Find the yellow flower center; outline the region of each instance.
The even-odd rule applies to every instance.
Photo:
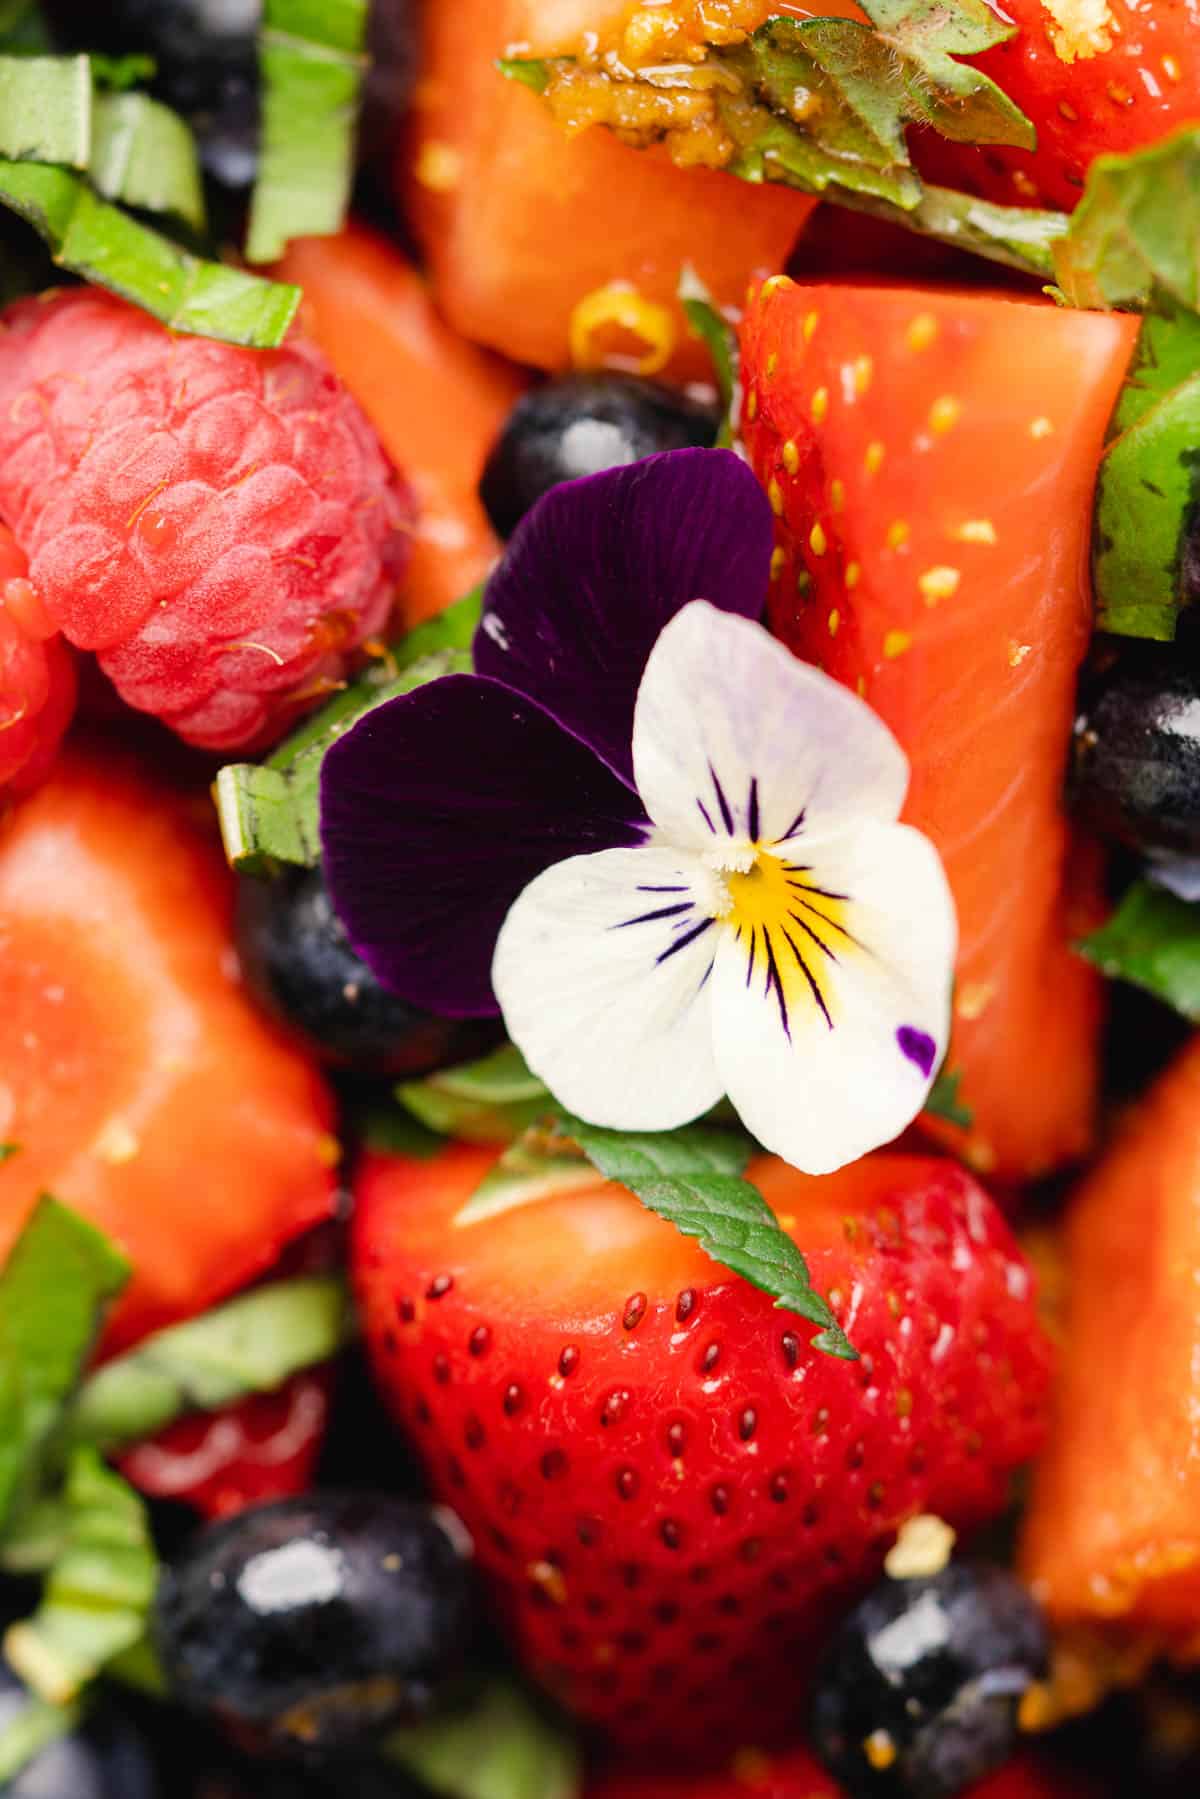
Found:
[[[765,993],[775,993],[785,1031],[804,1005],[815,1006],[830,1029],[836,1021],[834,970],[859,945],[847,921],[852,906],[848,896],[825,887],[811,866],[790,861],[757,844],[751,846],[749,867],[723,870],[720,877],[728,900],[721,920],[734,934],[745,954],[748,984],[761,977]]]

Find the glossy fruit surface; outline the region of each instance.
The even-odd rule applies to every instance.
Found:
[[[876,1572],[900,1522],[927,1508],[965,1524],[1001,1506],[1009,1472],[1040,1440],[1050,1352],[1034,1316],[1031,1276],[999,1214],[969,1176],[949,1162],[895,1155],[870,1158],[821,1181],[764,1158],[751,1169],[862,1352],[861,1362],[836,1361],[809,1348],[812,1329],[727,1272],[622,1190],[602,1183],[458,1226],[452,1221],[495,1160],[495,1152],[454,1145],[429,1162],[369,1156],[358,1177],[351,1263],[380,1390],[422,1454],[434,1486],[464,1518],[523,1666],[616,1744],[652,1743],[693,1760],[775,1737],[798,1713],[806,1666],[838,1607]]]
[[[1002,1179],[1029,1178],[1082,1154],[1094,1128],[1101,984],[1071,946],[1099,917],[1095,861],[1073,844],[1061,804],[1080,664],[1088,643],[1092,611],[1088,572],[1092,491],[1108,418],[1133,347],[1134,320],[982,294],[769,281],[743,321],[744,428],[751,461],[778,513],[778,549],[768,609],[773,630],[796,652],[860,693],[892,729],[911,760],[911,783],[904,816],[931,838],[942,856],[957,907],[960,937],[953,1040],[947,1057],[974,1123],[966,1133],[947,1127],[973,1167]]]
[[[17,1146],[0,1165],[0,1257],[6,1255],[41,1190],[81,1210],[127,1250],[136,1272],[115,1313],[105,1342],[115,1347],[206,1307],[269,1268],[287,1242],[327,1216],[334,1206],[332,1101],[310,1063],[271,1029],[236,983],[232,945],[232,888],[207,807],[150,781],[127,761],[88,744],[63,756],[47,784],[8,814],[0,828],[0,1140]]]
[[[409,564],[399,594],[400,613],[409,626],[444,609],[483,579],[500,550],[478,496],[477,486],[489,448],[524,384],[523,375],[451,331],[437,312],[427,281],[394,245],[354,223],[335,238],[299,240],[290,245],[278,272],[304,289],[306,319],[341,378],[371,420],[392,460],[406,471],[417,501]]]
[[[90,1717],[77,1728],[53,1741],[2,1786],[6,1799],[165,1799],[146,1745],[135,1729],[110,1707],[105,1707],[102,1715]],[[32,1702],[28,1693],[0,1658],[0,1734],[8,1729]]]
[[[425,1013],[385,990],[351,947],[333,907],[319,869],[289,873],[272,880],[243,879],[239,884],[236,918],[236,941],[240,966],[248,988],[272,1016],[300,1038],[310,1053],[323,1062],[361,1072],[419,1077],[447,1065],[479,1056],[495,1045],[499,1032],[489,1021],[455,1021]]]
[[[619,330],[587,337],[589,353],[613,352],[627,368],[651,352],[671,380],[712,379],[709,353],[688,335],[676,297],[681,268],[690,262],[719,305],[739,305],[751,274],[781,268],[814,203],[807,196],[767,186],[753,187],[710,169],[677,169],[661,151],[638,152],[597,128],[566,138],[538,97],[519,84],[497,80],[493,60],[511,43],[529,42],[548,22],[544,0],[459,0],[422,7],[422,78],[398,160],[397,180],[444,314],[461,334],[535,367],[559,371],[571,365],[571,323],[578,303],[616,283],[653,308],[653,341]]]
[[[1083,686],[1076,720],[1072,775],[1072,798],[1084,817],[1099,832],[1140,852],[1162,850],[1200,855],[1200,676],[1180,646],[1112,642],[1096,673]]]
[[[234,1405],[182,1418],[121,1454],[117,1461],[124,1476],[149,1497],[184,1502],[206,1518],[220,1519],[252,1506],[302,1493],[309,1488],[324,1442],[334,1384],[331,1368],[306,1369],[274,1392],[253,1394]]]
[[[819,1756],[856,1799],[951,1799],[1011,1758],[1018,1743],[1017,1713],[1021,1697],[1048,1672],[1049,1644],[1044,1622],[1028,1592],[1012,1574],[997,1566],[953,1562],[939,1573],[920,1578],[883,1581],[861,1600],[836,1631],[815,1680],[812,1702],[812,1741]]]
[[[1107,152],[1127,153],[1149,145],[1200,119],[1200,34],[1191,0],[1099,0],[1099,4],[1073,5],[1060,0],[1007,0],[1003,15],[1018,28],[1012,39],[972,59],[1025,112],[1038,133],[1035,152],[938,144],[929,169],[941,179],[949,178],[1004,204],[1074,207],[1093,158]]]
[[[1191,1271],[1200,1266],[1200,1040],[1193,1039],[1148,1095],[1126,1115],[1108,1150],[1072,1199],[1064,1234],[1067,1307],[1054,1430],[1035,1480],[1022,1551],[1022,1569],[1053,1622],[1117,1622],[1126,1638],[1143,1629],[1173,1642],[1194,1643],[1200,1607],[1200,1468],[1194,1451],[1200,1370],[1200,1326]]]
[[[165,1572],[156,1603],[155,1637],[174,1692],[187,1707],[252,1727],[278,1748],[330,1748],[361,1741],[394,1722],[425,1714],[466,1650],[469,1572],[460,1547],[430,1508],[370,1495],[319,1493],[245,1511],[202,1532]]]
[[[536,500],[558,483],[632,462],[661,451],[713,444],[719,423],[715,411],[655,382],[611,371],[565,375],[533,389],[517,401],[489,456],[479,488],[483,501],[498,535],[507,538]]]

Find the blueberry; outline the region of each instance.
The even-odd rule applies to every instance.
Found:
[[[1071,796],[1083,816],[1097,831],[1142,853],[1200,857],[1200,674],[1180,647],[1129,641],[1102,652],[1102,661],[1082,687],[1074,741]]]
[[[436,1017],[387,992],[352,949],[333,907],[319,870],[289,872],[273,880],[243,879],[239,885],[235,930],[238,955],[246,984],[266,1010],[305,1040],[310,1050],[328,1064],[362,1073],[414,1077],[482,1055],[501,1039],[501,1027],[490,1020],[455,1020]]]
[[[420,1717],[434,1703],[459,1665],[469,1624],[469,1570],[459,1543],[429,1507],[371,1495],[318,1493],[251,1509],[204,1531],[165,1571],[156,1603],[155,1638],[174,1694],[186,1707],[239,1727],[270,1749],[315,1752],[358,1745],[391,1724]]]
[[[120,1714],[109,1709],[95,1713],[78,1729],[51,1742],[3,1788],[5,1799],[155,1799],[160,1790],[147,1749],[138,1734]],[[32,1699],[0,1657],[0,1736]]]
[[[490,454],[480,483],[480,495],[497,534],[506,539],[537,499],[560,482],[630,463],[657,452],[692,446],[712,446],[720,421],[716,411],[664,386],[633,375],[609,372],[566,375],[530,390],[517,401]]]
[[[1047,1671],[1049,1649],[1044,1622],[1028,1591],[1005,1569],[979,1564],[952,1563],[940,1573],[924,1578],[883,1581],[861,1601],[837,1632],[815,1681],[812,1709],[812,1740],[818,1756],[856,1799],[948,1799],[1010,1758],[1018,1739],[1017,1713],[1021,1696]]]

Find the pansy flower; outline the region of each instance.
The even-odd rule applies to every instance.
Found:
[[[563,1106],[592,1123],[617,1129],[666,1130],[696,1118],[726,1094],[758,1141],[806,1172],[824,1173],[895,1137],[922,1107],[947,1041],[956,920],[944,873],[931,843],[898,820],[909,774],[903,751],[865,702],[793,656],[759,624],[771,557],[771,513],[759,486],[733,454],[685,449],[553,489],[521,525],[488,588],[474,651],[476,674],[444,677],[368,713],[328,751],[322,772],[321,823],[326,879],[353,945],[385,985],[425,1009],[458,1016],[501,1012],[510,1037]]]

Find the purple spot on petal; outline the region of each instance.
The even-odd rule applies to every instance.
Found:
[[[897,1030],[896,1035],[901,1052],[915,1065],[926,1079],[931,1074],[937,1053],[935,1041],[930,1035],[906,1024]]]

